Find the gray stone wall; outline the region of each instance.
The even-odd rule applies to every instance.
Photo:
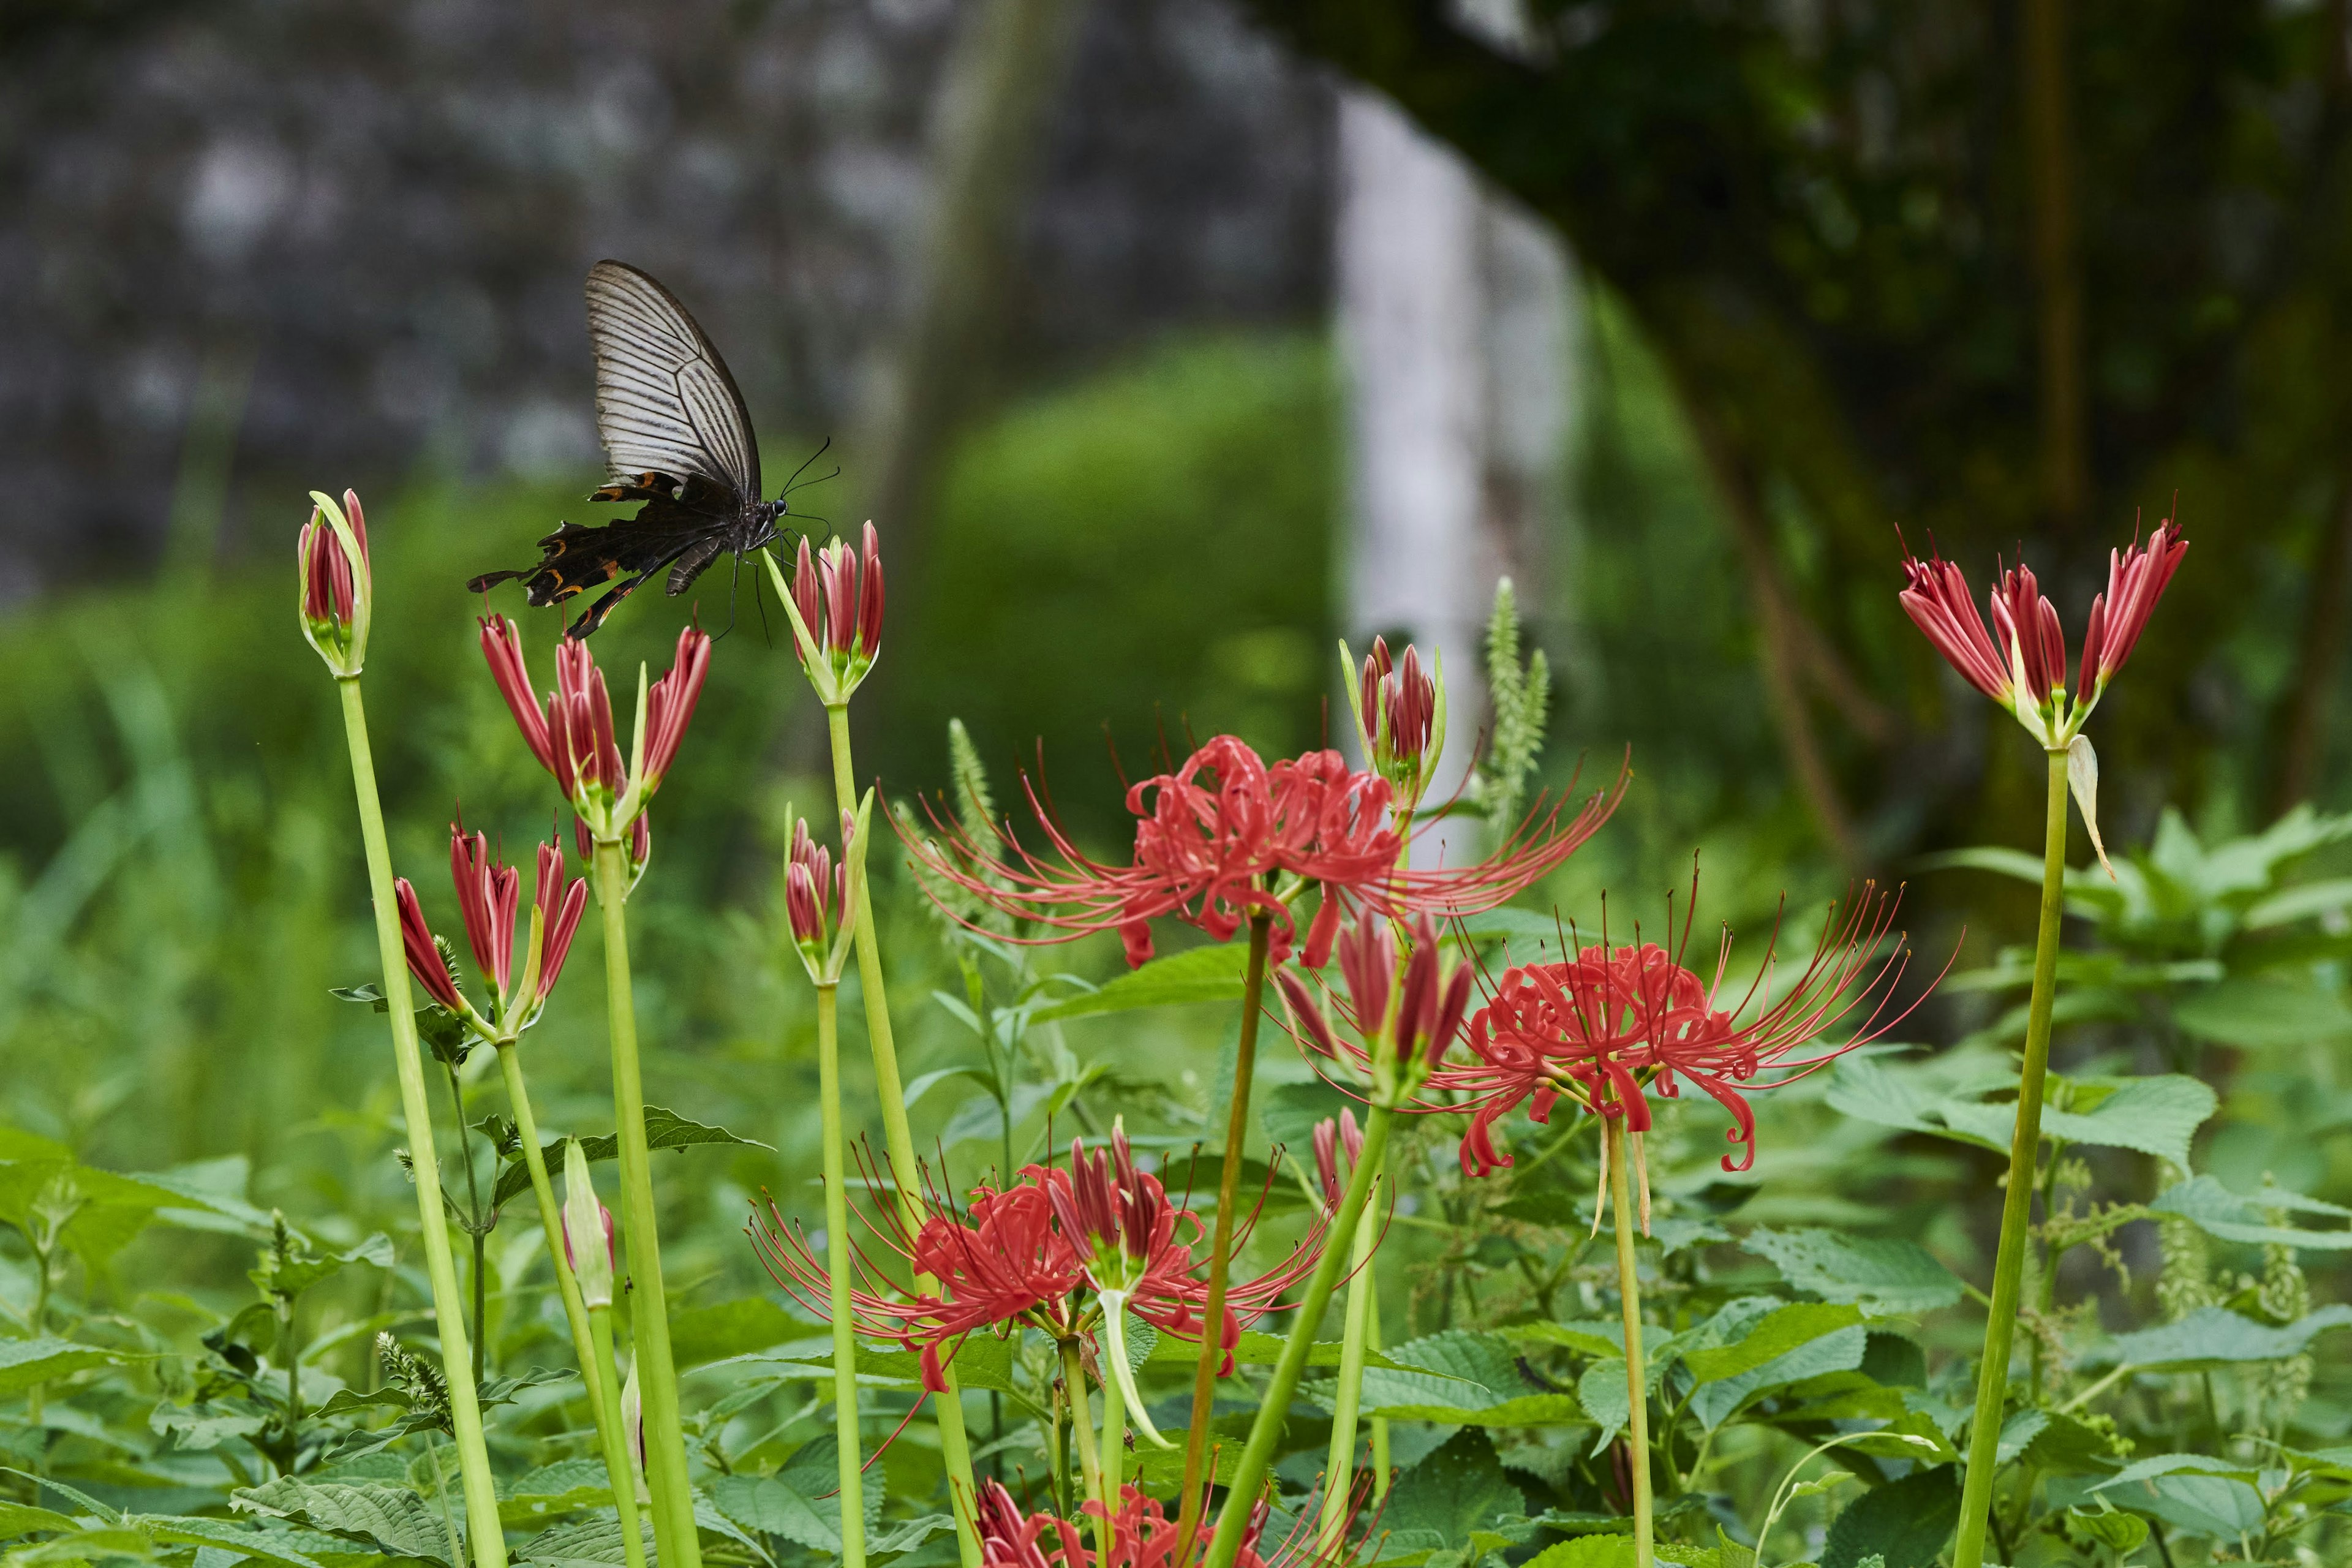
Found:
[[[242,516],[298,483],[386,482],[429,460],[470,474],[562,470],[595,465],[580,278],[597,257],[621,255],[670,281],[724,346],[761,422],[772,431],[845,429],[894,333],[927,190],[929,118],[961,9],[950,0],[646,5],[594,0],[220,0],[202,5],[66,6],[0,36],[0,603],[67,580],[146,568],[159,559],[200,387],[233,413],[225,552],[247,548]],[[1329,108],[1326,90],[1215,0],[1100,0],[1088,13],[1073,77],[1058,99],[1004,337],[1003,388],[1073,373],[1162,331],[1196,324],[1320,319],[1327,295]]]

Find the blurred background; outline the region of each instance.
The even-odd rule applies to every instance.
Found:
[[[2014,725],[1945,670],[1900,614],[1897,525],[1987,580],[2022,552],[2077,637],[2112,546],[2174,514],[2194,547],[2099,719],[2106,836],[2154,893],[2074,940],[2149,961],[2064,1039],[2062,1061],[2200,1070],[2224,1095],[2200,1156],[2234,1184],[2346,1195],[2344,912],[2333,816],[2273,856],[2221,851],[2300,803],[2346,809],[2352,576],[2352,92],[2344,0],[744,0],[681,6],[440,0],[13,0],[0,21],[0,1081],[11,1121],[118,1168],[245,1156],[256,1195],[326,1226],[398,1220],[381,1025],[328,996],[374,962],[332,692],[292,623],[291,544],[311,488],[364,496],[379,584],[367,689],[400,866],[454,923],[439,866],[452,814],[527,843],[553,804],[477,660],[467,576],[527,562],[557,520],[602,521],[582,277],[607,255],[655,272],[699,316],[742,384],[772,478],[825,448],[793,503],[819,535],[877,521],[891,584],[884,662],[858,702],[860,767],[901,799],[947,781],[946,722],[965,722],[1004,800],[1042,755],[1058,807],[1089,844],[1119,849],[1118,779],[1220,730],[1284,751],[1341,733],[1334,639],[1409,636],[1446,652],[1457,768],[1479,737],[1483,624],[1503,574],[1554,674],[1545,782],[1635,765],[1627,805],[1543,898],[1576,913],[1603,887],[1647,910],[1703,850],[1705,914],[1756,923],[1874,876],[1908,880],[1914,934],[1973,971],[2031,933],[2030,889],[1928,858],[1969,845],[2032,845],[2041,776]],[[737,1227],[749,1191],[801,1177],[814,1137],[806,994],[777,964],[775,825],[785,799],[823,799],[823,735],[775,612],[722,563],[693,590],[702,624],[731,630],[657,818],[642,970],[659,1100],[783,1149],[696,1154],[685,1196],[711,1278],[750,1278]],[[1990,1153],[1839,1144],[1781,1163],[1774,1215],[1923,1231],[1962,1267],[1989,1241]],[[542,1047],[552,1127],[602,1124],[593,933]],[[883,868],[919,1073],[965,1048],[919,995],[944,973],[919,902]],[[1079,1044],[1110,1060],[1184,1060],[1176,1100],[1202,1093],[1221,1019],[1181,1013]],[[2022,994],[1994,976],[1921,1013],[1910,1037],[2001,1046]],[[596,638],[605,663],[665,658],[688,606],[642,593]],[[2294,880],[2326,889],[2265,926],[2246,913]],[[559,625],[535,613],[525,634],[542,662]],[[2147,1187],[2148,1161],[2117,1153],[2115,1181]]]

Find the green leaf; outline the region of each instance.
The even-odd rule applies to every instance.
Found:
[[[2190,1145],[2197,1129],[2218,1110],[2218,1098],[2210,1085],[2183,1074],[2130,1078],[2085,1112],[2046,1109],[2042,1121],[2042,1136],[2074,1142],[2124,1148],[2157,1156],[2184,1169],[2189,1165]],[[2014,1106],[2001,1108],[2008,1126],[2014,1130]]]
[[[2255,1472],[2203,1456],[2177,1454],[2158,1456],[2136,1463],[2094,1489],[2095,1495],[2132,1511],[2157,1519],[2180,1531],[2227,1541],[2263,1531],[2266,1514],[2261,1493],[2249,1481]]]
[[[2279,1360],[2302,1353],[2316,1335],[2328,1330],[2352,1326],[2352,1305],[2337,1304],[2319,1309],[2287,1327],[2270,1327],[2219,1306],[2204,1307],[2172,1323],[2116,1337],[2086,1352],[2081,1360],[2084,1366],[2123,1364],[2147,1371],[2179,1372],[2204,1370],[2231,1364]]]
[[[1402,1535],[1426,1531],[1444,1547],[1469,1547],[1477,1534],[1489,1533],[1499,1515],[1524,1513],[1525,1495],[1508,1480],[1490,1440],[1483,1431],[1473,1429],[1459,1433],[1407,1472],[1394,1486],[1382,1518],[1382,1527]],[[1497,1535],[1497,1545],[1507,1538]]]
[[[2149,1535],[2149,1528],[2145,1520],[2136,1514],[2110,1510],[2087,1510],[2077,1507],[2069,1510],[2063,1517],[2063,1525],[2068,1539],[2082,1547],[2105,1546],[2117,1554],[2118,1561],[2137,1550]]]
[[[1939,1467],[1913,1474],[1864,1493],[1842,1511],[1832,1526],[1821,1554],[1821,1568],[1860,1568],[1864,1560],[1874,1555],[1882,1558],[1885,1568],[1931,1568],[1957,1527],[1960,1511],[1960,1489],[1955,1467]]]
[[[246,1528],[221,1520],[205,1518],[140,1516],[136,1526],[159,1541],[216,1548],[268,1562],[289,1564],[293,1568],[321,1568],[317,1560],[293,1549],[272,1531]]]
[[[1860,1367],[1867,1346],[1867,1331],[1858,1324],[1836,1330],[1800,1344],[1749,1371],[1700,1386],[1690,1404],[1693,1412],[1706,1427],[1720,1426],[1754,1399],[1782,1387],[1833,1373],[1851,1372]]]
[[[283,1476],[258,1488],[237,1489],[232,1496],[233,1506],[273,1517],[288,1519],[394,1556],[424,1558],[446,1563],[449,1547],[446,1526],[421,1496],[406,1488],[377,1484],[311,1483]]]
[[[2007,1141],[1947,1122],[1945,1111],[1952,1097],[1917,1071],[1896,1068],[1876,1058],[1855,1056],[1838,1060],[1825,1099],[1834,1110],[1876,1124],[1948,1138],[2005,1152]]]
[[[1580,1404],[1567,1392],[1535,1392],[1520,1373],[1509,1342],[1498,1335],[1448,1330],[1389,1349],[1386,1358],[1412,1370],[1369,1369],[1364,1376],[1362,1402],[1364,1415],[1445,1424],[1495,1426],[1539,1426],[1580,1423],[1586,1418]]]
[[[824,1510],[780,1477],[728,1476],[718,1479],[709,1488],[712,1501],[723,1514],[748,1531],[778,1536],[814,1551],[838,1553],[842,1548],[838,1499],[826,1500],[833,1505]]]
[[[673,1354],[677,1368],[685,1369],[781,1345],[809,1335],[812,1325],[793,1318],[769,1298],[753,1296],[677,1312],[671,1319]]]
[[[866,1548],[870,1555],[892,1554],[909,1551],[921,1544],[933,1534],[953,1531],[956,1523],[950,1514],[935,1513],[910,1520],[869,1540]]]
[[[1735,1377],[1768,1364],[1790,1352],[1834,1332],[1862,1323],[1864,1315],[1853,1305],[1820,1303],[1794,1303],[1769,1312],[1732,1344],[1689,1351],[1682,1358],[1696,1384],[1704,1384]]]
[[[2281,1209],[2344,1217],[2352,1215],[2351,1209],[2270,1189],[2252,1198],[2239,1196],[2211,1175],[2201,1175],[2169,1186],[2147,1205],[2153,1211],[2184,1217],[2217,1238],[2252,1245],[2279,1245],[2311,1250],[2352,1250],[2352,1229],[2317,1230],[2275,1226],[2268,1222],[2267,1212]]]
[[[1241,943],[1231,942],[1202,946],[1155,959],[1095,990],[1037,1009],[1032,1021],[1036,1023],[1167,1005],[1208,1002],[1237,1002],[1242,995],[1246,951]]]
[[[559,1524],[541,1531],[519,1546],[518,1560],[540,1568],[601,1568],[627,1562],[619,1520],[616,1516],[592,1518]],[[648,1563],[654,1559],[651,1521],[641,1517],[640,1525]]]
[[[772,1150],[772,1145],[735,1134],[726,1129],[696,1122],[659,1106],[647,1106],[644,1114],[648,1150],[681,1149],[708,1144],[731,1144]],[[492,1196],[492,1206],[499,1206],[530,1187],[530,1177],[527,1163],[520,1157],[510,1160],[501,1171]],[[618,1146],[616,1133],[581,1139],[583,1152],[591,1163],[615,1159]],[[541,1154],[551,1177],[563,1167],[564,1140],[543,1144]]]
[[[5,1474],[32,1484],[35,1488],[34,1496],[38,1499],[40,1489],[45,1488],[68,1499],[108,1524],[120,1523],[124,1516],[121,1511],[79,1490],[51,1477],[31,1475],[24,1471],[0,1466],[0,1474]]]
[[[0,1541],[42,1531],[72,1533],[82,1528],[76,1520],[47,1509],[15,1502],[0,1501]]]
[[[1552,1544],[1528,1560],[1521,1568],[1633,1568],[1637,1562],[1637,1549],[1630,1534],[1584,1535]]]
[[[2239,976],[2173,995],[2169,1005],[2174,1021],[2186,1032],[2219,1043],[2252,1047],[2289,1047],[2337,1040],[2352,1036],[2352,1013],[2334,989],[2283,977]]]
[[[0,1394],[12,1394],[38,1383],[48,1382],[91,1367],[121,1365],[125,1357],[110,1350],[47,1336],[26,1341],[0,1341]]]
[[[1904,1238],[1857,1237],[1822,1229],[1779,1231],[1759,1226],[1740,1245],[1747,1250],[1770,1259],[1791,1286],[1834,1302],[1859,1304],[1889,1312],[1919,1313],[1953,1304],[1963,1293],[1962,1282],[1918,1244]]]
[[[1344,1110],[1355,1110],[1359,1123],[1364,1120],[1363,1108],[1332,1086],[1318,1079],[1307,1082],[1278,1085],[1265,1093],[1258,1115],[1270,1143],[1285,1146],[1310,1172],[1313,1168],[1312,1139],[1317,1123],[1336,1117]]]

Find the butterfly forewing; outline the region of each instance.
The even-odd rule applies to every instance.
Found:
[[[755,502],[761,493],[759,457],[745,404],[722,358],[685,309],[658,280],[625,264],[605,259],[591,269],[585,290],[597,369],[597,416],[611,476],[617,481],[649,470],[683,478],[697,474],[731,489],[738,504]]]

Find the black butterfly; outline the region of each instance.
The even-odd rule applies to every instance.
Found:
[[[566,629],[575,640],[592,635],[619,601],[667,566],[667,593],[678,595],[724,552],[741,556],[775,541],[786,501],[762,500],[759,452],[743,398],[718,350],[677,298],[656,279],[634,267],[607,258],[591,268],[584,292],[597,372],[597,422],[610,476],[590,500],[646,502],[634,517],[594,528],[566,522],[538,542],[543,557],[531,570],[485,573],[467,584],[477,594],[502,582],[522,578],[532,606],[555,605],[606,582],[619,581]]]

